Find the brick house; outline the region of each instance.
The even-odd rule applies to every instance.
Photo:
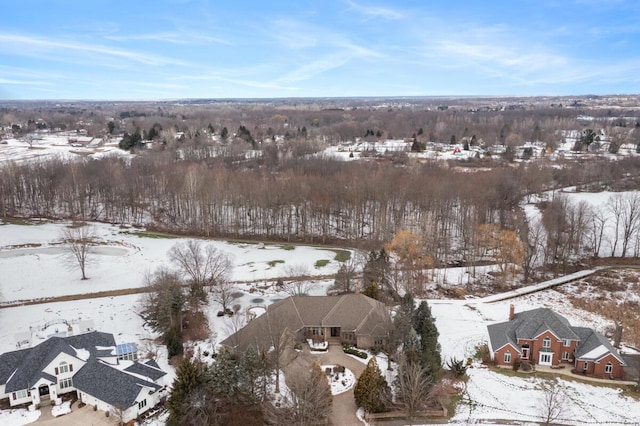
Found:
[[[512,366],[516,358],[525,363],[546,366],[572,365],[577,372],[603,378],[622,379],[624,375],[623,368],[626,364],[618,352],[604,336],[589,328],[572,326],[566,318],[546,308],[542,308],[516,313],[514,306],[510,304],[509,321],[488,325],[490,357],[499,366]]]

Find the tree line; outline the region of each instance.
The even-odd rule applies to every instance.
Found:
[[[18,163],[9,162],[0,166],[0,217],[41,217],[142,224],[172,232],[206,236],[340,244],[374,249],[393,239],[400,230],[407,230],[421,237],[421,244],[434,267],[460,262],[475,264],[486,254],[490,240],[483,238],[482,224],[496,224],[500,230],[514,230],[524,243],[536,234],[521,216],[519,206],[522,200],[559,185],[597,182],[606,188],[636,173],[638,160],[598,161],[559,168],[535,164],[496,167],[491,169],[470,168],[463,172],[446,164],[425,164],[413,163],[402,166],[379,162],[345,163],[323,159],[303,159],[284,161],[273,167],[230,166],[221,160],[214,162],[178,161],[159,155],[143,155],[128,159],[110,157],[94,160],[73,161],[55,160]],[[548,263],[563,262],[559,249],[560,244],[579,246],[583,240],[558,239],[554,253],[545,256]],[[547,234],[553,236],[551,215],[559,202],[545,207]],[[629,244],[635,235],[632,227],[620,241],[624,246],[623,255],[630,255]],[[564,222],[559,222],[559,229],[566,233]]]

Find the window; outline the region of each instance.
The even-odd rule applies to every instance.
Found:
[[[68,372],[69,371],[69,367],[67,363],[64,361],[62,361],[59,366],[58,368],[58,372],[55,374],[63,374]]]
[[[571,346],[571,341],[568,339],[564,339],[564,342],[563,343],[565,347],[567,347]]]
[[[551,346],[551,339],[549,337],[545,337],[543,340],[543,347],[546,348],[550,348]]]
[[[147,400],[145,399],[139,402],[138,403],[138,408],[141,409],[147,406]]]
[[[605,370],[604,370],[606,374],[611,374],[613,369],[613,366],[611,362],[608,362],[605,366]]]
[[[68,388],[73,387],[72,378],[64,378],[66,379],[61,379],[59,382],[59,388],[62,390]]]
[[[585,372],[588,368],[588,362],[584,362],[583,369]]]
[[[28,390],[19,390],[21,391],[14,392],[13,395],[13,400],[26,398],[28,396],[27,391]]]
[[[510,351],[506,351],[504,355],[504,363],[510,363],[511,361],[511,355]]]
[[[569,352],[565,351],[566,352],[563,352],[562,356],[562,360],[568,360],[569,358]]]

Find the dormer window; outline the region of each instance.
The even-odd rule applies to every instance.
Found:
[[[55,374],[58,375],[70,372],[73,372],[73,366],[72,364],[68,364],[66,361],[62,361],[59,365],[59,366],[55,368]]]

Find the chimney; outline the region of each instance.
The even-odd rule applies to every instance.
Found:
[[[515,315],[515,308],[514,304],[510,304],[509,311],[509,319],[510,321],[514,319]]]

